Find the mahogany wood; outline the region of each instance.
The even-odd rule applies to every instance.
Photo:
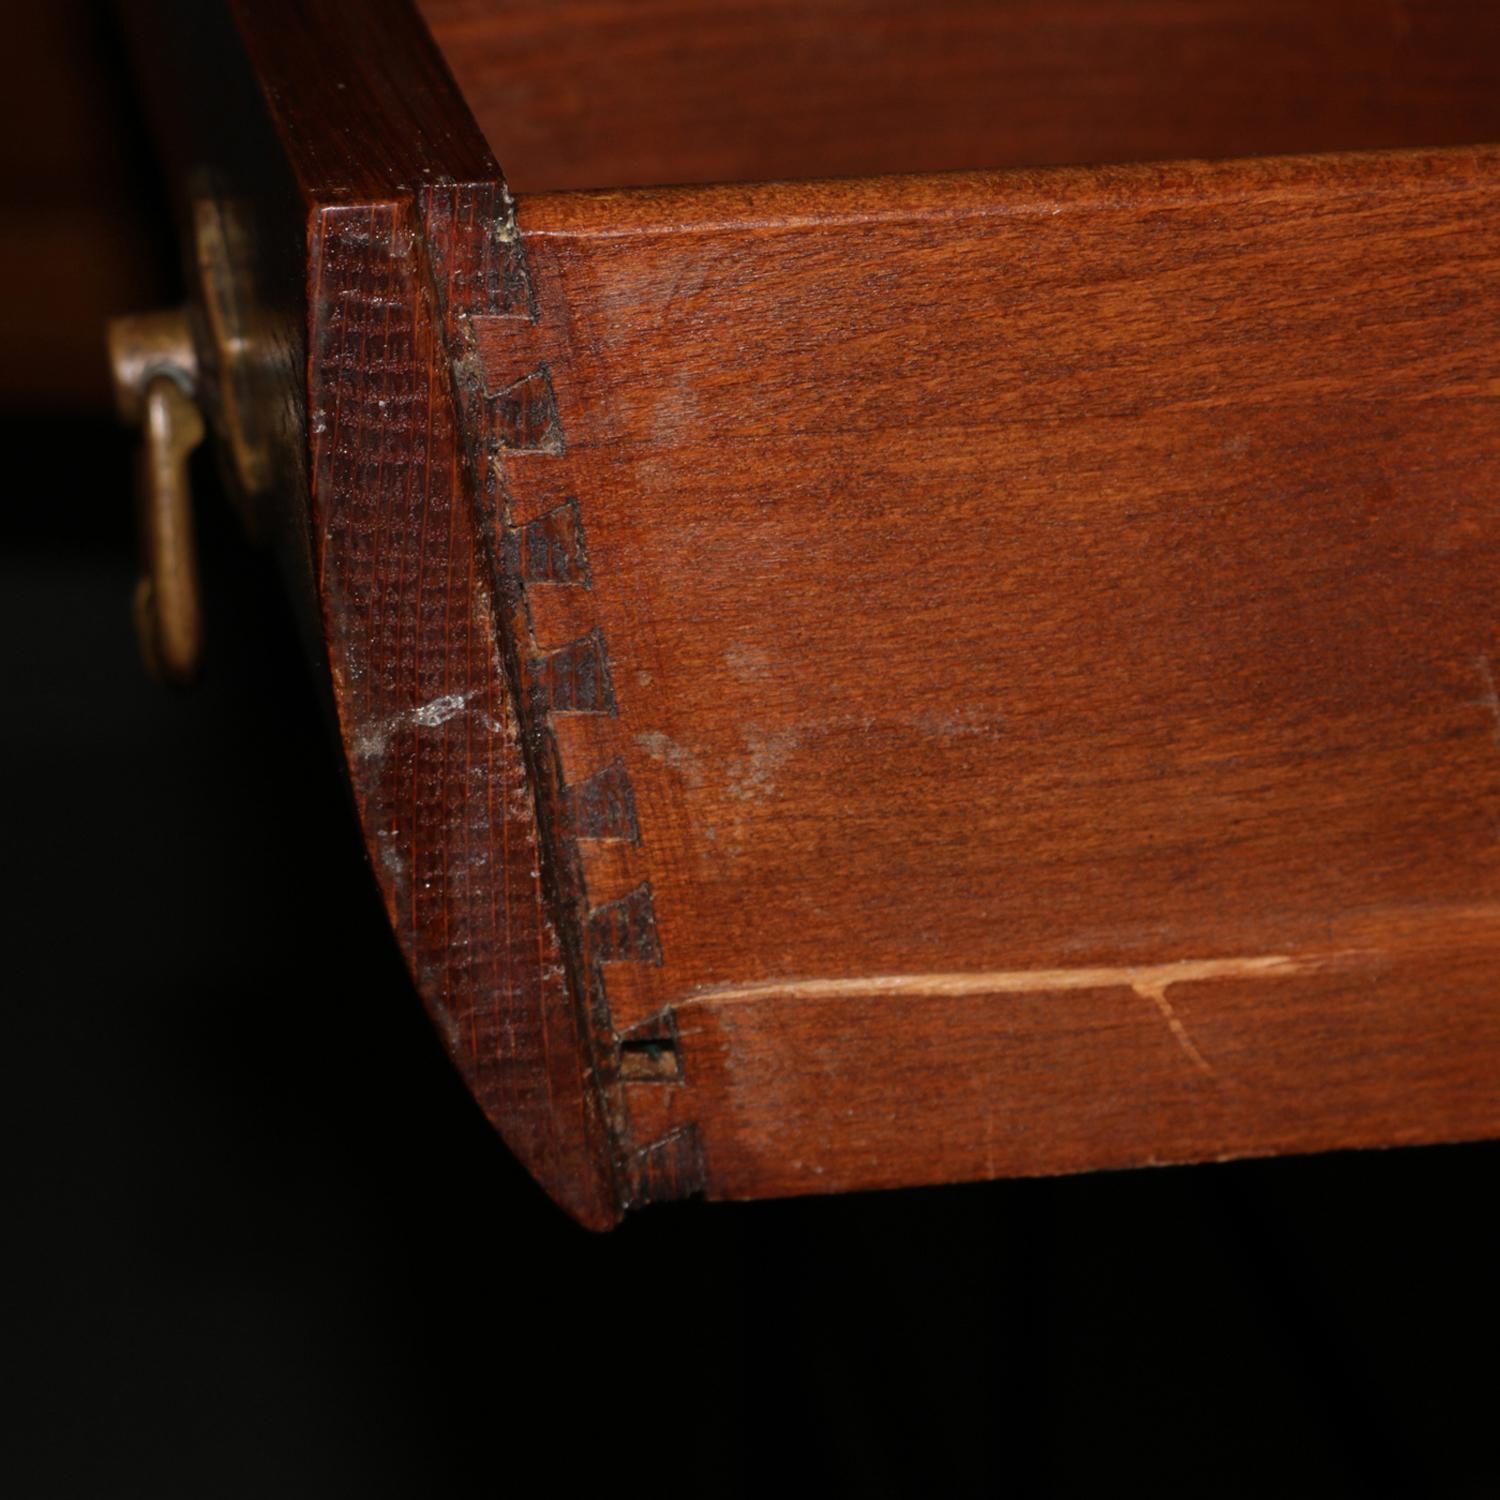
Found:
[[[1469,144],[1500,139],[1500,10],[1487,0],[555,0],[531,4],[476,0],[417,0],[516,192],[1178,158]]]
[[[588,591],[542,578],[525,587],[537,661],[594,631],[609,668],[609,712],[551,715],[566,786],[613,766],[632,789],[635,840],[578,841],[590,909],[651,891],[652,962],[607,966],[612,1026],[676,1039],[681,1080],[626,1083],[633,1129],[653,1138],[692,1127],[709,1192],[809,1190],[1488,1132],[1500,1117],[1500,1012],[1487,985],[1500,873],[1500,712],[1492,691],[1500,536],[1492,514],[1500,300],[1498,150],[1480,150],[522,199],[519,218],[543,313],[538,327],[566,452],[506,457],[516,522],[566,513],[587,541]],[[496,386],[511,377],[508,344],[490,345]]]
[[[192,0],[154,0],[126,8],[188,224],[191,196],[209,192],[242,218],[262,305],[252,360],[259,420],[273,435],[274,478],[266,520],[322,655],[357,808],[389,915],[424,1000],[481,1105],[522,1161],[563,1206],[585,1223],[604,1226],[619,1215],[612,1160],[545,887],[546,871],[484,549],[458,422],[452,362],[442,336],[422,230],[424,184],[472,180],[465,202],[506,203],[503,181],[414,12],[400,0],[211,5]]]
[[[257,85],[277,190],[252,193],[268,255],[299,272],[266,381],[283,436],[284,529],[304,538],[340,730],[375,871],[420,990],[489,1116],[556,1199],[595,1226],[651,1198],[806,1192],[1491,1134],[1500,1128],[1500,1000],[1495,987],[1500,736],[1496,641],[1500,148],[1463,144],[1494,134],[1490,11],[1467,4],[1326,6],[1135,6],[1061,5],[1062,32],[1032,5],[773,5],[713,7],[689,34],[682,5],[608,6],[423,6],[492,141],[524,182],[604,191],[510,195],[437,51],[401,0],[233,4],[238,64]],[[846,170],[1379,143],[1422,150],[618,191],[628,178]],[[234,145],[208,146],[212,179],[238,192]],[[1243,56],[1251,84],[1209,88],[1224,55]]]

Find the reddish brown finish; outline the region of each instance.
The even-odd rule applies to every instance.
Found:
[[[597,1225],[614,1217],[608,1150],[592,1092],[583,1085],[584,1052],[543,882],[534,803],[457,435],[448,358],[430,309],[415,216],[408,205],[332,208],[316,215],[311,258],[309,422],[319,581],[331,675],[361,817],[395,930],[442,1034],[480,1103],[533,1174],[577,1217]]]
[[[683,1067],[692,1088],[648,1100],[652,1130],[668,1130],[691,1115],[703,1144],[709,1190],[724,1198],[822,1192],[1363,1146],[1478,1138],[1496,1133],[1495,1071],[1500,1021],[1492,996],[1497,948],[1494,909],[1389,914],[1258,972],[1153,969],[1037,971],[1008,976],[1008,986],[956,995],[850,992],[821,996],[706,997],[676,1009]]]
[[[468,449],[459,432],[457,369],[443,334],[432,245],[423,236],[424,190],[439,182],[465,212],[482,203],[487,238],[509,211],[503,181],[413,11],[396,0],[231,5],[232,27],[216,6],[162,2],[129,12],[182,193],[211,191],[245,217],[257,260],[247,276],[262,298],[253,362],[261,419],[274,438],[276,477],[268,528],[310,596],[361,821],[392,922],[427,1006],[480,1103],[515,1152],[555,1198],[581,1221],[601,1227],[618,1217],[611,1150],[547,889],[549,875],[496,606],[491,562],[484,556]]]
[[[498,169],[406,6],[287,2],[234,7],[305,244],[304,384],[283,394],[308,462],[304,521],[342,735],[378,878],[420,988],[489,1116],[557,1200],[592,1225],[650,1198],[803,1192],[1488,1134],[1500,1129],[1495,971],[1500,765],[1496,640],[1500,158],[1497,148],[532,196],[514,214]],[[764,90],[729,106],[702,80],[673,92],[666,4],[635,7],[634,82],[658,103],[574,157],[602,182],[656,159],[664,176],[735,162],[737,108],[763,123],[745,161],[831,170],[954,163],[956,150],[1047,158],[1135,118],[1114,151],[1474,139],[1487,133],[1491,13],[1469,6],[1333,5],[1301,24],[1285,6],[1184,5],[1108,9],[1171,48],[1116,48],[1102,8],[1068,5],[1079,55],[1064,59],[1034,6],[767,6],[757,33],[738,4],[715,9],[699,40],[711,53],[739,34]],[[573,107],[548,56],[509,46],[544,10],[511,6],[465,33],[456,7],[429,0],[455,68],[526,67],[549,106],[484,116],[494,143],[535,133],[524,180],[565,184]],[[1325,26],[1351,43],[1347,68],[1284,139],[1209,63],[1228,51],[1297,98],[1307,76],[1282,64]],[[775,111],[822,48],[875,60],[819,79],[794,122]],[[1033,101],[1086,81],[1096,106],[1043,121]],[[1054,57],[1030,95],[987,69],[1014,42],[1006,68]],[[1016,108],[976,128],[983,76]],[[886,119],[899,61],[920,110]],[[1164,94],[1162,55],[1195,60]]]
[[[696,1128],[709,1192],[754,1194],[1485,1133],[1500,1123],[1494,993],[1480,984],[1500,879],[1500,713],[1493,694],[1500,536],[1489,514],[1500,455],[1494,350],[1500,345],[1500,150],[524,199],[520,211],[590,568],[595,626],[607,643],[615,715],[555,724],[566,780],[616,758],[631,782],[641,843],[583,860],[591,903],[650,885],[662,962],[608,976],[613,1026],[677,1035],[683,1083],[626,1086],[638,1130]],[[531,625],[541,651],[573,638],[577,617],[538,589]]]
[[[495,0],[418,0],[472,108],[517,192],[653,184],[783,179],[1153,159],[1466,144],[1500,139],[1500,10],[1488,0],[549,0],[545,3],[499,3]]]

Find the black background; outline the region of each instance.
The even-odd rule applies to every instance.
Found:
[[[1092,1496],[1133,1488],[1183,1495],[1498,1496],[1496,1147],[1468,1146],[1165,1170],[807,1202],[653,1208],[609,1236],[590,1236],[563,1220],[511,1161],[463,1091],[415,999],[377,903],[321,709],[276,579],[238,537],[207,471],[199,474],[211,657],[205,684],[187,696],[153,688],[137,669],[131,632],[130,445],[101,411],[102,365],[28,387],[38,285],[7,260],[4,446],[8,495],[0,513],[0,689],[5,1021],[0,1080],[7,1108],[7,1399],[0,1490],[36,1497],[470,1496],[620,1484],[728,1496],[817,1486],[834,1494]],[[25,178],[26,141],[9,141],[7,224],[104,200],[120,231],[90,251],[128,261],[159,220],[159,199],[106,24],[79,4],[52,53],[14,65],[40,131],[64,108],[108,124],[108,182],[83,170]],[[171,294],[160,271],[136,276],[141,298]]]

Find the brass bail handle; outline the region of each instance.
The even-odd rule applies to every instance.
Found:
[[[202,659],[202,618],[188,469],[189,456],[205,437],[205,426],[196,398],[199,373],[186,311],[177,309],[117,318],[109,323],[108,338],[117,404],[122,419],[141,428],[143,440],[138,500],[143,571],[135,592],[135,623],[143,658],[151,674],[172,685],[184,685],[196,678]]]

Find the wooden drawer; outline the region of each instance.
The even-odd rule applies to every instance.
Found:
[[[487,1115],[559,1204],[595,1227],[652,1198],[789,1194],[1489,1135],[1500,1125],[1499,420],[1500,70],[1500,11],[1485,2],[1012,0],[647,0],[162,3],[128,10],[180,201],[196,288],[205,406],[236,452],[248,506],[283,553],[327,674],[373,868],[421,994]]]

